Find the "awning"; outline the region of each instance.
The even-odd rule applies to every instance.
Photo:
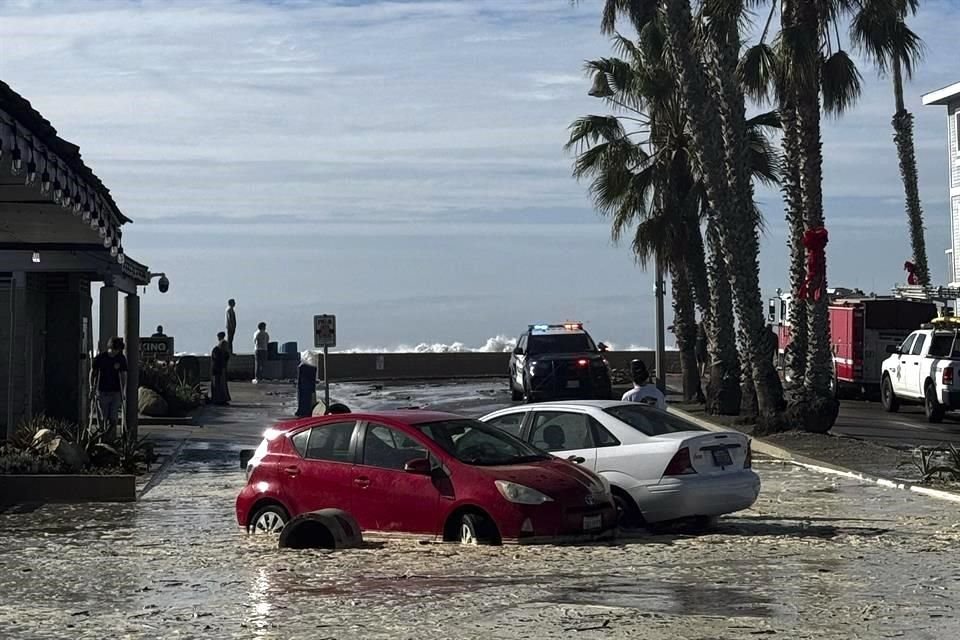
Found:
[[[0,214],[0,245],[7,249],[34,247],[40,250],[48,246],[69,247],[85,250],[98,246],[121,265],[125,263],[121,226],[130,221],[119,210],[108,190],[82,159],[78,147],[60,138],[53,126],[22,97],[4,83],[0,81]]]

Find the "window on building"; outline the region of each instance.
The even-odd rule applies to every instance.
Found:
[[[960,154],[960,110],[954,116],[954,129],[955,151],[958,154]]]

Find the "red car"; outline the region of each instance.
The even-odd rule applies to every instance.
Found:
[[[283,423],[267,431],[264,439],[247,466],[248,482],[236,501],[237,522],[251,532],[279,532],[292,516],[324,508],[339,508],[353,514],[364,531],[409,533],[472,544],[497,544],[504,541],[547,542],[593,539],[612,533],[617,523],[609,483],[590,471],[568,461],[557,459],[492,426],[451,414],[419,411],[399,411],[363,414],[340,414]]]

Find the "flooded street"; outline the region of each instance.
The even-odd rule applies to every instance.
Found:
[[[649,535],[597,546],[464,547],[425,540],[369,540],[365,548],[338,552],[279,550],[272,539],[246,536],[236,525],[232,506],[244,479],[235,462],[240,444],[193,435],[183,445],[167,476],[134,505],[52,505],[0,513],[0,630],[9,638],[374,638],[543,638],[547,637],[676,639],[776,637],[830,639],[941,638],[960,635],[957,599],[960,576],[960,529],[954,505],[823,475],[773,462],[756,463],[764,487],[754,509],[721,520],[717,530],[706,535]]]

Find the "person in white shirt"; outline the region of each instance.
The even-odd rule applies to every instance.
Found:
[[[650,381],[650,376],[645,364],[639,360],[634,360],[631,366],[634,384],[634,388],[628,391],[623,396],[621,400],[631,402],[638,402],[650,404],[661,410],[666,410],[666,402],[664,394]]]
[[[266,330],[267,326],[265,322],[258,323],[258,330],[254,336],[255,358],[255,375],[253,381],[254,384],[263,379],[263,369],[267,360],[268,346],[270,339],[269,335]]]

